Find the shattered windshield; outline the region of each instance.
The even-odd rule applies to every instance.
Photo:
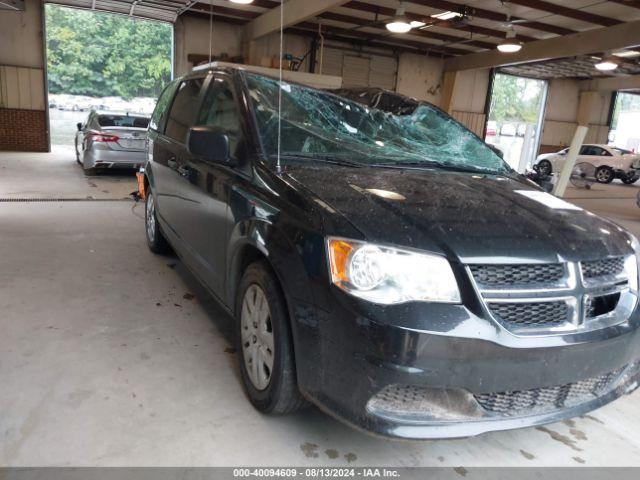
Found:
[[[504,173],[510,171],[509,167],[474,134],[443,113],[427,105],[420,105],[411,115],[397,116],[364,106],[319,90],[283,82],[281,89],[282,96],[281,151],[282,157],[296,157],[324,159],[343,159],[358,165],[437,167],[474,171]],[[263,146],[268,156],[276,156],[278,151],[278,80],[246,72],[246,78]]]

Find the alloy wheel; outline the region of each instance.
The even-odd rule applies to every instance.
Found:
[[[608,182],[612,174],[610,170],[605,168],[600,168],[596,173],[596,178],[599,182],[603,182],[604,183]]]
[[[242,300],[241,321],[241,337],[244,363],[246,371],[254,387],[258,390],[264,390],[269,386],[274,364],[274,338],[269,305],[265,292],[256,283],[248,287]]]
[[[155,203],[154,199],[153,194],[149,192],[146,204],[146,228],[149,241],[153,243],[155,236],[156,225],[155,212]]]

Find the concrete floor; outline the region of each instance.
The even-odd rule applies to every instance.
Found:
[[[176,258],[156,256],[147,251],[143,236],[143,205],[120,200],[136,187],[132,176],[84,178],[71,154],[60,151],[53,154],[0,154],[0,196],[74,197],[81,195],[115,200],[54,203],[0,203],[0,466],[163,466],[266,465],[511,466],[640,466],[640,393],[626,397],[585,417],[540,428],[490,434],[464,440],[416,442],[385,441],[354,431],[314,409],[286,417],[265,417],[255,411],[245,399],[238,377],[235,357],[230,351],[230,320],[199,287]],[[615,200],[578,199],[594,211],[615,212],[620,222],[640,234],[640,210],[635,205],[636,187],[610,185],[590,192],[573,191],[571,197],[615,196]]]

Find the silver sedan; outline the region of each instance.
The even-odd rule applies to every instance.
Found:
[[[75,140],[76,158],[79,164],[83,166],[86,174],[95,174],[98,169],[117,168],[138,168],[145,163],[146,157],[145,149],[149,117],[135,114],[94,111],[90,111],[86,123],[77,123],[78,130]]]

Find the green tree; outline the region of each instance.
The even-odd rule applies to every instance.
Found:
[[[496,74],[493,86],[490,116],[491,120],[501,122],[533,123],[537,122],[539,113],[541,106],[544,85],[542,81],[509,75],[501,74]]]
[[[97,96],[121,96],[127,99],[136,96],[157,96],[171,77],[172,30],[170,25],[165,23],[131,18],[119,15],[79,10],[47,4],[46,9],[48,74],[50,92]]]

